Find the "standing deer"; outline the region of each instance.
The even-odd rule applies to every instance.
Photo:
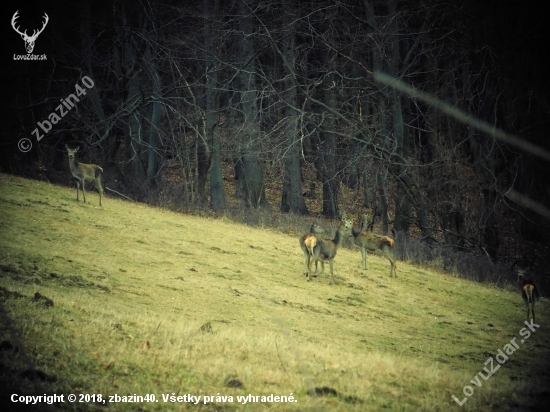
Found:
[[[310,253],[308,272],[308,281],[311,281],[311,276],[312,262],[314,262],[316,267],[316,273],[317,271],[317,265],[320,260],[321,264],[321,275],[324,271],[324,262],[329,261],[331,277],[330,280],[330,284],[334,285],[333,262],[338,249],[342,244],[344,236],[351,228],[351,222],[344,218],[338,227],[333,240],[323,239],[317,239],[316,243],[312,249]]]
[[[535,300],[540,298],[539,290],[531,279],[526,279],[524,270],[518,270],[518,284],[521,288],[522,298],[527,308],[527,320],[529,320],[529,313],[531,310],[533,317],[533,322],[535,322],[535,311],[534,313]]]
[[[390,272],[390,278],[393,274],[396,278],[396,266],[395,259],[391,250],[394,246],[394,240],[387,236],[380,235],[353,227],[352,230],[355,245],[361,248],[363,269],[367,270],[367,250],[371,251],[380,250],[389,261],[391,265]]]
[[[84,203],[86,203],[85,190],[85,182],[92,182],[99,192],[99,206],[102,206],[102,202],[103,190],[101,182],[103,170],[101,167],[93,164],[85,164],[77,162],[74,155],[78,152],[79,148],[71,149],[66,145],[66,149],[68,153],[70,168],[72,174],[75,180],[77,189],[77,201],[79,201],[79,189],[81,186],[84,199]]]
[[[324,231],[316,221],[311,224],[310,232],[305,234],[300,237],[300,245],[302,250],[304,254],[305,261],[304,270],[304,275],[308,277],[308,269],[312,254],[313,250],[317,243],[317,239],[316,234],[324,233]]]

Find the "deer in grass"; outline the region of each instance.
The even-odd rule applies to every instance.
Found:
[[[539,290],[535,284],[531,279],[526,279],[524,270],[518,270],[518,284],[521,288],[522,298],[527,308],[527,320],[529,320],[529,312],[531,311],[533,318],[533,322],[535,322],[535,311],[534,313],[535,300],[540,298]]]
[[[310,232],[305,234],[300,237],[300,245],[302,250],[304,254],[305,261],[304,266],[304,275],[308,277],[308,269],[312,254],[313,250],[317,243],[317,239],[316,235],[324,232],[320,225],[315,221],[311,224]]]
[[[66,149],[68,153],[70,169],[75,180],[77,191],[77,201],[79,201],[79,189],[82,189],[84,199],[84,203],[86,203],[85,188],[85,182],[92,182],[99,193],[99,206],[102,206],[102,202],[103,190],[101,181],[102,177],[103,169],[99,166],[92,164],[86,164],[76,161],[75,156],[79,149],[78,147],[75,149],[70,149],[66,144]]]
[[[311,281],[312,263],[315,263],[316,271],[317,274],[317,268],[318,262],[321,262],[321,275],[324,271],[324,263],[328,260],[330,267],[330,284],[334,285],[333,262],[338,250],[342,244],[344,236],[351,228],[351,222],[344,217],[336,231],[334,239],[331,240],[327,239],[316,239],[316,243],[312,248],[310,252],[308,248],[309,260],[307,281]]]
[[[365,271],[367,268],[367,250],[372,251],[380,250],[389,261],[391,265],[390,272],[390,278],[393,274],[396,278],[396,266],[395,259],[391,250],[394,246],[394,240],[390,237],[376,234],[354,226],[352,229],[352,234],[354,238],[354,244],[361,249],[362,257],[362,266]],[[364,227],[366,227],[366,217]]]

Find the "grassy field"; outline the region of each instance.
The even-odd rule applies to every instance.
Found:
[[[335,262],[336,286],[329,286],[328,272],[308,283],[302,273],[304,260],[296,236],[236,224],[223,219],[199,218],[106,197],[99,208],[97,191],[88,190],[88,204],[75,202],[75,190],[0,174],[0,303],[3,309],[0,342],[1,405],[14,406],[9,400],[12,393],[28,395],[65,394],[61,410],[94,410],[151,411],[155,410],[392,411],[472,411],[543,410],[550,397],[548,303],[544,299],[537,304],[537,329],[526,339],[525,310],[518,290],[504,290],[398,262],[396,278],[389,278],[389,263],[384,257],[369,254],[369,271],[362,270],[359,249],[340,249]],[[154,394],[156,402],[67,403],[67,394],[109,397]],[[509,357],[486,381],[485,362],[500,350],[509,352]],[[288,402],[262,402],[261,397],[273,394]],[[201,396],[197,404],[186,402],[188,396]],[[460,407],[450,396],[466,400]],[[169,396],[183,397],[171,403]],[[509,344],[514,337],[518,350]]]

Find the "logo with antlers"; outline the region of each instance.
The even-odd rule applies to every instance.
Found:
[[[48,23],[49,19],[48,14],[44,13],[45,20],[41,29],[39,30],[34,30],[32,36],[28,36],[26,32],[21,32],[17,26],[16,28],[16,20],[19,16],[18,15],[18,10],[13,15],[11,23],[14,30],[19,34],[20,34],[25,43],[25,47],[28,54],[32,53],[34,48],[36,39],[44,29]]]

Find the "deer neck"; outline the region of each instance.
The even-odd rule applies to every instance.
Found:
[[[336,232],[335,237],[333,241],[337,248],[339,248],[342,242],[343,238],[343,229],[339,227]]]
[[[70,167],[71,172],[74,174],[78,174],[78,168],[79,162],[77,162],[75,158],[71,158],[73,159],[69,159]]]

